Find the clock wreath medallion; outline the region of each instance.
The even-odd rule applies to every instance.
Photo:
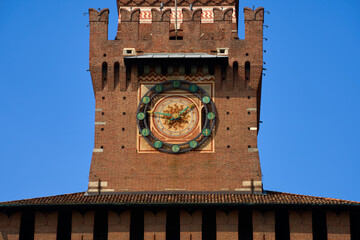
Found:
[[[182,80],[174,80],[161,83],[154,86],[142,96],[137,111],[137,122],[140,133],[150,146],[160,151],[168,153],[184,153],[198,148],[208,140],[214,130],[216,118],[216,113],[215,104],[206,92],[199,86],[190,82]],[[192,98],[186,97],[190,92]]]

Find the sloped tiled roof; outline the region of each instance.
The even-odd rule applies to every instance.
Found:
[[[29,199],[5,202],[0,203],[0,207],[23,206],[45,206],[68,205],[134,205],[138,204],[147,205],[174,205],[172,204],[183,205],[216,204],[233,205],[259,205],[263,206],[270,205],[318,205],[341,206],[347,205],[360,206],[360,202],[351,201],[329,198],[317,197],[302,195],[270,191],[268,191],[261,195],[255,194],[225,193],[133,193],[89,196],[85,196],[84,192],[54,196]]]

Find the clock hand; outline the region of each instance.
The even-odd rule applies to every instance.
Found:
[[[188,109],[192,107],[193,107],[194,104],[192,104],[186,107],[186,108],[179,112],[179,116],[180,115],[186,111]]]
[[[191,109],[194,105],[195,104],[191,104],[177,114],[172,115],[172,118],[168,121],[171,122],[172,120],[176,120],[183,117],[182,115],[186,110]]]
[[[186,107],[186,108],[181,111],[180,111],[179,115],[181,115],[187,110],[192,108],[194,105],[195,104],[190,104],[190,105]],[[180,116],[182,117],[184,116]]]
[[[156,114],[168,116],[172,117],[172,115],[167,113],[162,113],[158,112],[148,111],[149,114]]]

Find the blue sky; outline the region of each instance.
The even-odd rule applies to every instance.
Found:
[[[269,26],[264,33],[268,41],[264,42],[266,75],[263,80],[261,115],[262,121],[258,144],[263,174],[264,189],[271,190],[360,201],[359,152],[360,85],[359,81],[360,31],[360,2],[355,0],[336,1],[332,0],[272,1],[247,1],[240,2],[241,7],[263,6],[271,13],[265,16],[265,24]],[[0,104],[1,148],[0,201],[37,197],[84,191],[86,190],[93,146],[94,124],[94,98],[88,66],[88,45],[89,39],[88,16],[82,15],[90,8],[110,8],[110,19],[109,38],[114,39],[116,31],[116,9],[115,0],[80,0],[74,1],[20,0],[0,2],[3,17],[0,21],[0,73],[1,85]],[[244,37],[243,14],[240,10],[239,36]]]

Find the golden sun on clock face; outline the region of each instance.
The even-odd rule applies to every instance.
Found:
[[[198,107],[196,105],[193,100],[187,97],[179,96],[169,96],[165,97],[158,101],[156,105],[154,106],[153,111],[159,113],[159,114],[154,114],[150,120],[150,124],[153,134],[159,139],[166,142],[177,142],[186,140],[188,138],[192,138],[200,132]],[[181,113],[181,117],[176,121],[171,121],[172,116],[180,115]],[[168,114],[166,115],[160,114],[161,113]],[[179,137],[183,137],[180,140]]]

